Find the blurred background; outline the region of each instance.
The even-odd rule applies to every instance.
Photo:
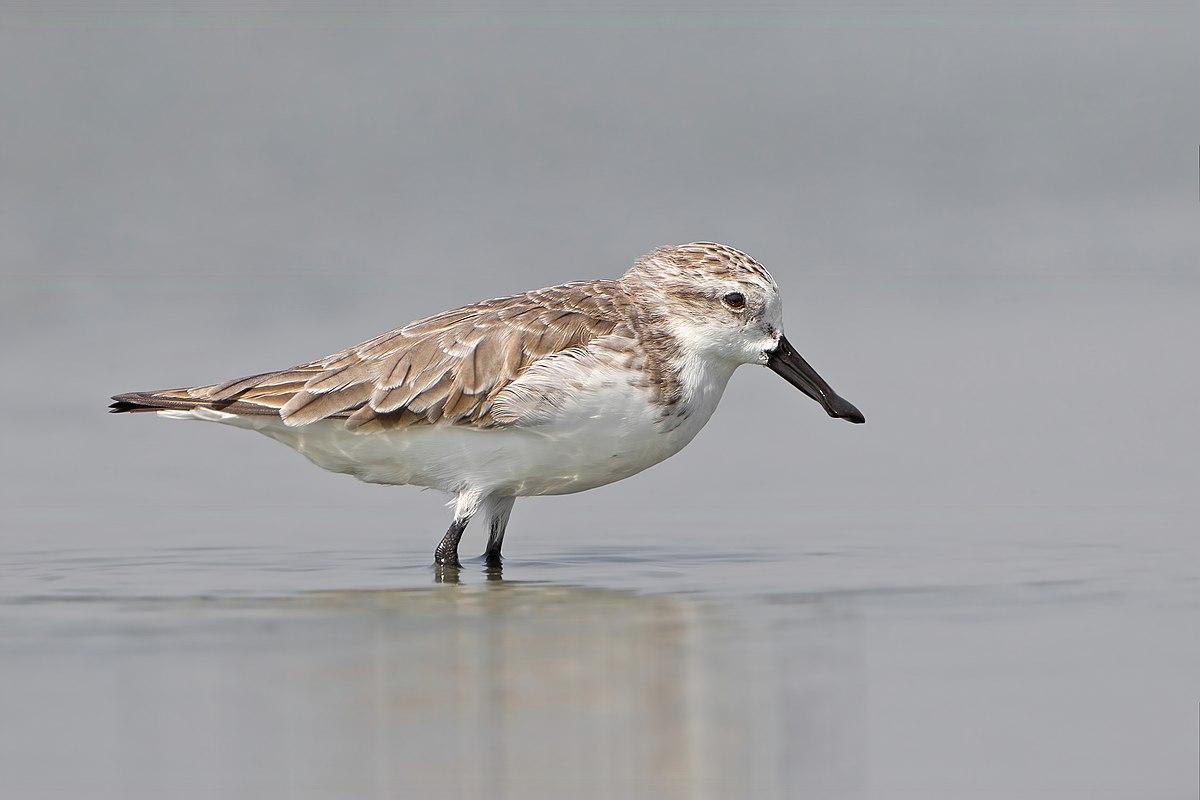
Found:
[[[879,3],[419,5],[5,4],[0,11],[0,363],[6,389],[0,470],[0,773],[13,796],[164,797],[797,797],[1195,797],[1200,663],[1196,342],[1200,340],[1199,10],[1195,3],[1101,3]],[[710,425],[684,453],[638,477],[584,494],[517,502],[501,578],[469,563],[456,584],[435,583],[428,556],[447,524],[441,496],[335,478],[268,440],[223,427],[103,415],[114,392],[206,383],[300,363],[445,307],[567,280],[616,275],[653,246],[695,240],[725,241],[764,262],[784,290],[789,339],[870,422],[841,425],[766,370],[741,369]],[[468,529],[463,551],[482,550],[482,533]]]

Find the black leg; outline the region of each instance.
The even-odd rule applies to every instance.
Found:
[[[504,526],[500,519],[494,519],[490,528],[489,537],[487,548],[484,554],[484,559],[487,566],[492,567],[497,567],[501,565],[502,561],[501,553],[504,534]]]
[[[487,547],[484,556],[485,562],[488,567],[499,567],[502,561],[501,552],[506,529],[515,498],[508,497],[496,500],[490,517],[489,536]]]
[[[435,564],[456,567],[461,566],[458,557],[458,546],[467,524],[467,520],[454,520],[435,550],[434,559]]]

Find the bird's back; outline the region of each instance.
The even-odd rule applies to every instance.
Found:
[[[634,338],[631,303],[619,281],[599,280],[566,284],[484,301],[422,319],[330,355],[297,366],[203,386],[120,394],[113,398],[112,412],[207,409],[243,416],[276,416],[291,428],[326,419],[340,419],[348,430],[366,432],[435,424],[490,428],[512,423],[512,415],[500,414],[496,404],[503,392],[534,365],[550,357],[579,350],[601,338],[612,336]]]

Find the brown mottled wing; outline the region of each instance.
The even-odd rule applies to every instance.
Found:
[[[279,414],[290,427],[332,417],[347,417],[347,428],[366,431],[433,423],[494,427],[506,423],[493,417],[493,401],[502,390],[538,360],[627,328],[620,289],[613,281],[595,281],[548,288],[510,297],[486,301],[421,320],[320,360],[279,372],[261,374],[212,386],[155,394],[158,399],[204,404],[236,414]]]

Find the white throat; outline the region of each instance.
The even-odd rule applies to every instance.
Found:
[[[676,363],[682,390],[681,404],[700,426],[704,424],[715,410],[731,376],[739,365],[735,362],[719,359],[693,352],[685,351]]]

